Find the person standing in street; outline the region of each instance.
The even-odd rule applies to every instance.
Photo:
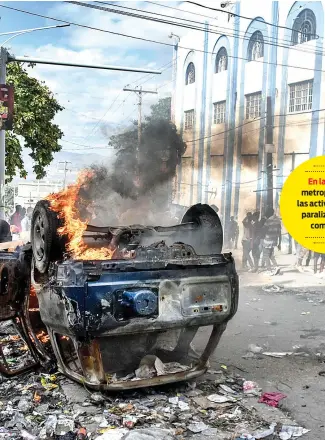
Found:
[[[275,214],[273,208],[269,208],[266,213],[266,220],[264,224],[263,254],[262,259],[262,265],[265,264],[268,271],[272,270],[271,262],[273,264],[274,268],[272,275],[275,275],[279,273],[279,269],[274,255],[274,247],[278,247],[279,250],[281,250],[281,222],[279,218]]]
[[[248,212],[242,223],[243,225],[243,233],[242,244],[243,248],[242,263],[242,268],[244,269],[248,269],[248,265],[246,264],[248,263],[251,269],[255,266],[254,265],[252,260],[250,256],[250,253],[252,249],[252,213]]]
[[[256,273],[258,270],[259,262],[261,251],[260,242],[261,244],[262,233],[261,229],[260,212],[257,211],[253,213],[252,220],[252,254],[254,262],[254,268],[250,271]]]
[[[11,216],[10,220],[10,224],[11,226],[15,226],[19,234],[21,231],[22,210],[22,206],[20,205],[16,205],[14,214]]]
[[[231,249],[237,249],[238,239],[239,234],[239,230],[238,223],[235,221],[234,216],[231,216],[228,228],[229,232],[229,244]]]
[[[29,207],[28,207],[24,217],[21,221],[21,224],[22,232],[29,232],[31,229],[31,221],[33,210],[33,208]]]

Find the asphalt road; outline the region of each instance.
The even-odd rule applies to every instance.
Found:
[[[323,353],[325,359],[325,290],[323,286],[309,287],[286,287],[286,291],[279,293],[268,293],[262,290],[263,278],[258,286],[245,286],[249,281],[248,276],[244,275],[241,280],[240,299],[239,308],[237,314],[230,323],[211,361],[211,365],[218,368],[220,364],[224,364],[247,379],[256,381],[264,391],[280,391],[287,395],[282,405],[298,423],[312,431],[303,437],[306,440],[317,440],[325,438],[325,377],[319,375],[320,370],[325,370],[325,363],[321,361],[319,353]],[[260,355],[247,359],[243,358],[247,353],[249,344],[254,344],[265,347],[265,351],[272,352],[292,352],[294,346],[298,346],[303,355],[297,356],[289,356],[278,359]],[[197,348],[202,348],[209,332],[207,328],[201,330],[194,341]],[[282,280],[273,278],[274,283]],[[295,285],[299,283],[294,275]]]

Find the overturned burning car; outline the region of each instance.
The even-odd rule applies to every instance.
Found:
[[[49,363],[51,356],[45,351],[35,335],[29,312],[31,300],[38,302],[39,316],[48,334],[59,370],[71,378],[93,389],[102,390],[119,390],[145,387],[192,379],[206,372],[209,357],[213,353],[228,322],[238,310],[238,278],[231,254],[222,254],[223,234],[219,217],[209,205],[197,204],[188,209],[180,224],[172,226],[148,226],[140,225],[99,227],[77,218],[75,208],[66,203],[64,192],[59,196],[53,196],[36,204],[32,219],[31,243],[14,252],[0,252],[1,302],[1,320],[13,319],[34,357],[34,365]],[[212,325],[212,331],[204,350],[199,356],[191,345],[199,328]],[[6,365],[0,368],[5,375],[9,371]],[[31,288],[37,295],[36,299],[29,294]]]

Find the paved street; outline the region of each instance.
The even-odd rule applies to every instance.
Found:
[[[324,322],[325,302],[324,280],[320,280],[311,273],[301,274],[289,267],[289,263],[293,256],[279,256],[279,262],[282,267],[282,275],[271,277],[245,273],[241,274],[240,302],[237,315],[230,323],[212,360],[212,366],[222,363],[235,372],[257,382],[266,391],[279,391],[287,394],[282,407],[290,412],[291,416],[300,424],[312,431],[303,437],[307,440],[317,440],[325,437],[324,418],[325,392],[325,377],[317,374],[325,368],[325,364],[319,358],[319,353],[325,355],[325,326]],[[249,343],[264,347],[264,351],[273,352],[292,352],[295,345],[297,350],[303,353],[299,356],[290,356],[280,359],[259,355],[246,359],[242,358],[247,354]],[[264,292],[262,287],[271,283],[284,287],[285,291],[277,293]],[[206,331],[202,331],[197,338],[198,343],[202,342]]]

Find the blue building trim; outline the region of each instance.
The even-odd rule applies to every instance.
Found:
[[[207,80],[208,48],[208,40],[209,32],[208,24],[206,21],[205,25],[204,44],[203,69],[203,76],[202,89],[201,104],[200,127],[200,136],[198,158],[198,169],[197,198],[199,203],[201,203],[203,194],[203,177],[204,155],[205,135],[206,113],[206,106],[207,84]]]
[[[226,163],[226,169],[224,166],[224,190],[221,194],[225,195],[225,200],[222,204],[223,208],[223,218],[224,224],[230,220],[231,212],[233,184],[233,169],[234,157],[235,139],[236,135],[235,131],[236,119],[236,98],[237,86],[238,64],[239,42],[240,20],[237,16],[234,23],[234,51],[231,66],[232,64],[231,75],[231,83],[230,88],[228,85],[228,105],[227,112],[228,118],[226,126],[226,138],[224,159],[224,163]],[[239,15],[240,11],[240,2],[236,3],[235,13]]]
[[[282,63],[281,94],[280,108],[278,146],[278,155],[277,168],[279,168],[279,175],[277,179],[277,187],[282,187],[284,182],[283,172],[284,168],[285,134],[286,116],[288,105],[288,95],[289,91],[288,82],[288,69],[287,65],[289,56],[289,48],[284,48],[283,51]],[[313,1],[305,3],[300,1],[294,3],[290,10],[286,20],[286,27],[292,27],[294,20],[303,10],[308,8],[313,11],[316,17],[316,32],[320,37],[316,42],[316,50],[320,51],[315,56],[315,68],[321,68],[322,64],[322,56],[320,52],[322,43],[321,42],[324,36],[324,12],[322,3]],[[315,111],[312,115],[311,122],[309,156],[314,157],[317,153],[318,131],[319,112]],[[313,102],[312,106],[312,110],[319,109],[321,90],[321,76],[322,72],[314,72]],[[285,28],[284,35],[284,39],[291,41],[291,31]],[[277,190],[276,199],[277,207],[279,204],[280,190]],[[325,151],[325,143],[322,150]]]
[[[240,87],[238,131],[237,136],[237,152],[235,193],[234,208],[234,216],[238,217],[240,191],[242,149],[243,129],[241,125],[245,123],[245,78],[246,64],[243,60],[241,71]],[[268,68],[269,50],[270,46],[265,44],[264,47],[264,57],[262,85],[262,102],[258,148],[257,157],[258,155],[258,175],[256,189],[260,191],[263,179],[260,178],[263,165],[264,148],[265,140],[265,130],[264,130],[266,122],[265,118],[266,110],[267,72]],[[264,41],[268,41],[268,30],[263,18],[261,17],[256,17],[250,24],[246,30],[245,37],[249,36],[254,32],[258,30],[263,34]],[[242,58],[247,58],[249,40],[248,38],[243,40],[242,49]],[[256,209],[260,208],[261,193],[257,191],[256,202]]]
[[[211,74],[213,79],[211,80],[210,85],[208,104],[208,120],[207,143],[206,173],[206,185],[209,185],[211,173],[211,144],[215,138],[211,136],[213,121],[213,89],[215,70],[216,56],[218,52],[221,47],[225,47],[227,51],[228,57],[227,84],[226,101],[226,123],[228,123],[228,114],[230,95],[231,91],[230,87],[231,75],[231,65],[232,59],[228,56],[231,55],[231,49],[229,40],[226,36],[222,36],[218,38],[218,39],[214,47],[211,59]],[[225,177],[225,166],[226,162],[225,158],[226,156],[224,154],[224,161],[222,177],[222,187],[216,190],[221,190],[222,197],[221,198],[221,206],[219,207],[221,215],[223,213],[224,199]],[[209,195],[206,190],[204,199],[207,204],[209,201]],[[224,153],[226,150],[226,140],[227,136],[224,136]]]
[[[183,138],[184,132],[184,102],[185,80],[186,70],[189,63],[192,62],[194,63],[195,71],[195,87],[194,106],[193,104],[194,111],[196,110],[197,94],[197,67],[195,61],[195,51],[189,51],[184,61],[183,65],[182,80],[181,95],[180,99],[181,103],[181,110],[180,133]],[[190,205],[192,204],[193,198],[193,191],[194,169],[195,141],[196,114],[195,111],[194,116],[194,128],[192,131],[192,154],[191,152],[192,166],[191,180],[190,191]],[[181,161],[178,168],[178,189],[177,202],[179,205],[181,196],[182,172],[182,161]]]

